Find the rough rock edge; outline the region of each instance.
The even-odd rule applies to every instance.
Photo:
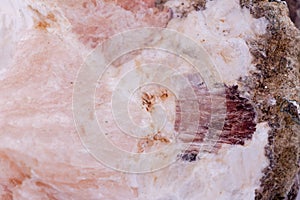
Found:
[[[299,171],[300,133],[299,114],[295,114],[295,108],[292,104],[292,101],[299,104],[300,100],[299,82],[300,72],[300,32],[290,20],[287,5],[280,2],[272,2],[256,0],[240,0],[241,7],[248,7],[255,18],[264,17],[270,22],[267,28],[267,33],[254,41],[248,41],[257,71],[242,81],[250,88],[249,92],[252,96],[258,112],[258,122],[267,121],[271,129],[268,140],[270,142],[266,148],[266,154],[270,161],[269,166],[264,171],[264,175],[261,181],[261,187],[255,191],[256,195],[255,199],[269,200],[272,199],[295,199],[299,189],[299,185],[297,178]],[[276,104],[270,103],[270,99],[276,99]]]
[[[300,28],[300,0],[286,0],[289,8],[290,13],[290,17],[291,19],[295,24],[297,28]]]
[[[189,13],[194,10],[198,11],[200,10],[204,10],[206,5],[206,0],[178,0],[178,2],[182,2],[180,4],[172,9],[172,13],[173,17],[183,18],[187,16],[188,14]],[[166,5],[165,4],[170,0],[155,0],[155,8],[156,6],[159,10],[163,10],[164,9]]]
[[[300,103],[299,91],[300,59],[300,32],[290,20],[287,5],[279,0],[272,2],[265,0],[240,0],[240,5],[249,9],[255,18],[265,17],[269,22],[266,34],[259,38],[253,41],[248,41],[257,71],[253,72],[251,76],[241,79],[241,83],[244,89],[248,88],[258,114],[258,122],[268,121],[271,128],[268,139],[269,143],[265,150],[266,154],[270,161],[269,166],[264,171],[264,176],[261,180],[261,187],[255,191],[256,195],[255,199],[261,199],[265,200],[276,199],[286,199],[290,200],[295,199],[299,190],[299,180],[300,173],[299,169],[300,139],[299,114],[295,116],[295,112],[289,112],[295,110],[290,101]],[[206,0],[203,0],[203,5],[202,9],[205,9],[205,4]],[[168,0],[162,0],[163,4]],[[275,100],[276,104],[270,103]]]

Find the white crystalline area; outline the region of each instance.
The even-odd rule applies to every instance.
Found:
[[[247,75],[249,70],[254,70],[254,68],[251,64],[252,58],[247,45],[247,41],[265,33],[267,22],[265,18],[254,19],[251,15],[248,9],[241,9],[238,0],[234,0],[230,1],[208,1],[206,4],[206,10],[199,12],[193,11],[185,18],[177,18],[175,13],[175,18],[168,23],[168,28],[177,30],[186,34],[203,46],[209,53],[225,83],[230,84],[236,84],[238,78]],[[170,1],[166,4],[177,11],[176,6],[181,5],[178,1]]]
[[[12,1],[6,0],[1,1],[0,14],[0,39],[1,37],[0,44],[1,48],[0,57],[0,79],[2,79],[5,71],[7,70],[8,66],[12,64],[12,58],[16,50],[16,43],[20,40],[25,38],[21,35],[33,25],[33,21],[32,16],[25,13],[27,8],[26,7],[26,3],[20,0]]]
[[[246,41],[264,33],[266,23],[264,19],[253,19],[247,9],[241,9],[237,0],[215,1],[207,1],[207,9],[199,12],[193,11],[184,18],[174,18],[168,22],[170,11],[158,11],[151,7],[143,7],[137,13],[133,7],[125,7],[132,1],[121,1],[125,3],[119,6],[118,1],[44,0],[46,1],[20,0],[11,1],[2,0],[0,11],[0,46],[4,50],[0,54],[0,199],[36,200],[45,199],[79,199],[108,199],[112,200],[127,199],[152,200],[180,199],[230,199],[237,200],[254,198],[254,190],[259,187],[262,170],[267,166],[268,162],[264,154],[264,148],[267,143],[268,126],[264,123],[258,124],[252,140],[247,141],[244,146],[223,145],[217,154],[208,154],[198,161],[192,162],[179,161],[160,171],[143,174],[129,174],[117,172],[96,161],[83,146],[77,133],[73,118],[72,107],[73,86],[80,66],[94,45],[102,41],[115,33],[133,28],[154,26],[165,27],[179,31],[188,35],[200,44],[207,50],[225,83],[234,84],[240,76],[244,76],[251,68],[251,57]],[[145,52],[130,55],[123,63],[124,68],[112,66],[109,81],[118,80],[123,72],[134,65],[134,67],[152,59],[152,54]],[[111,92],[110,85],[105,85],[97,101],[109,100]],[[111,139],[127,147],[130,142],[116,135]],[[110,110],[97,113],[98,118],[105,118]],[[175,59],[170,59],[171,64],[177,66],[179,62]],[[175,0],[166,4],[173,9]],[[144,0],[143,4],[151,4],[152,0]]]
[[[143,187],[142,186],[141,193],[142,199],[152,199],[163,200],[168,199],[177,200],[186,199],[190,200],[205,199],[232,200],[249,199],[254,199],[254,192],[257,188],[259,184],[259,180],[262,175],[261,169],[267,166],[268,162],[264,155],[264,150],[263,146],[267,144],[267,133],[269,129],[268,125],[265,123],[257,124],[257,130],[254,135],[252,141],[247,142],[244,146],[236,146],[224,145],[224,146],[217,155],[205,155],[203,159],[196,163],[175,163],[168,168],[161,171],[146,175],[146,178],[143,177],[141,182]]]

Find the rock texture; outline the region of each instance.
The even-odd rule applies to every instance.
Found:
[[[298,0],[288,0],[285,2],[287,2],[289,9],[290,13],[290,17],[293,22],[295,23],[296,27],[300,28],[300,1]]]
[[[269,135],[269,144],[266,149],[266,153],[271,161],[269,167],[265,169],[265,175],[261,181],[261,189],[257,190],[257,199],[295,199],[299,188],[298,178],[299,168],[299,150],[300,146],[299,111],[300,93],[299,89],[300,51],[300,33],[288,17],[288,10],[287,5],[281,2],[266,2],[264,1],[252,3],[242,1],[241,5],[250,8],[254,16],[258,17],[265,16],[270,22],[267,29],[267,33],[258,40],[250,42],[252,53],[255,57],[254,62],[258,71],[253,74],[254,78],[250,81],[251,91],[254,97],[253,99],[257,106],[259,121],[263,121],[267,120],[272,130]]]
[[[3,1],[3,5],[0,9],[0,20],[1,47],[7,50],[0,53],[0,187],[0,198],[6,200],[75,199],[106,199],[117,200],[121,199],[154,200],[170,199],[181,200],[216,199],[220,200],[263,199],[295,199],[299,188],[299,155],[300,143],[299,106],[300,32],[290,20],[287,5],[281,2],[237,0],[218,1],[190,0],[124,0],[120,1],[104,0],[47,0],[41,1],[27,0]],[[150,26],[172,29],[188,36],[207,51],[223,79],[222,85],[225,85],[228,111],[224,131],[216,145],[216,151],[204,152],[195,150],[184,152],[179,160],[171,165],[155,172],[140,174],[123,173],[112,169],[94,159],[83,145],[77,133],[72,110],[72,94],[78,71],[85,59],[96,46],[114,34],[127,30]],[[151,50],[139,50],[119,59],[109,67],[101,82],[96,85],[95,112],[100,123],[106,131],[106,135],[117,147],[130,151],[139,153],[158,150],[176,140],[176,103],[174,95],[163,88],[146,88],[135,96],[139,101],[133,101],[133,117],[137,123],[148,122],[143,117],[153,111],[156,103],[164,104],[167,111],[167,125],[164,131],[155,133],[144,140],[132,140],[120,130],[110,109],[113,90],[122,76],[133,69],[146,74],[150,72],[143,71],[142,64],[157,63],[168,64],[182,74],[193,74],[190,64],[182,60],[180,56]],[[184,140],[201,144],[202,134],[199,140]],[[191,131],[190,135],[197,139],[197,131]],[[292,18],[297,25],[297,18],[291,13]],[[199,126],[202,132],[206,126]],[[205,111],[205,106],[197,111]],[[203,98],[204,103],[209,99]]]

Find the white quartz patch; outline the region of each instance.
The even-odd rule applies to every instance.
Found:
[[[19,0],[13,0],[15,1],[7,0],[1,0],[0,15],[0,46],[2,50],[0,52],[0,79],[3,79],[4,74],[12,63],[13,57],[16,51],[16,43],[22,39],[22,33],[33,25],[33,21],[32,17],[28,14],[29,10],[25,1]]]
[[[257,129],[253,136],[252,140],[247,142],[244,146],[223,145],[222,149],[215,155],[211,154],[196,162],[178,162],[163,170],[146,175],[138,181],[140,198],[144,200],[164,200],[168,199],[173,200],[193,200],[206,199],[229,200],[254,199],[255,195],[255,190],[260,186],[260,179],[263,175],[262,170],[268,166],[268,160],[264,154],[265,150],[264,148],[268,141],[268,136],[269,126],[265,123],[261,123],[256,126]]]
[[[241,8],[238,0],[225,0],[221,1],[208,1],[206,5],[206,9],[198,12],[194,11],[190,12],[187,16],[182,18],[175,15],[173,19],[168,23],[168,28],[177,30],[189,36],[204,47],[208,52],[217,69],[222,76],[225,83],[230,84],[236,84],[238,78],[247,75],[249,71],[256,69],[251,65],[252,59],[247,42],[252,39],[265,33],[267,24],[267,20],[264,18],[257,19],[253,18],[248,9],[243,9]],[[180,1],[169,1],[167,4],[171,9],[178,10],[179,3]]]

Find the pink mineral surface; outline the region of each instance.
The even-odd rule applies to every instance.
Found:
[[[267,22],[265,18],[254,18],[246,8],[241,8],[238,0],[214,1],[206,2],[205,9],[195,9],[191,0],[174,0],[166,1],[144,0],[45,0],[41,1],[29,0],[4,0],[0,9],[0,45],[2,49],[0,56],[0,199],[7,200],[39,200],[43,199],[60,200],[70,199],[79,200],[85,199],[98,200],[168,200],[218,199],[225,200],[255,199],[255,190],[259,188],[264,169],[269,163],[265,153],[270,128],[266,122],[257,122],[256,111],[249,100],[249,93],[240,83],[240,78],[248,75],[249,71],[254,69],[248,41],[265,34]],[[78,134],[74,120],[72,106],[72,99],[78,71],[88,56],[101,43],[112,36],[121,32],[146,27],[154,27],[167,28],[185,34],[206,50],[222,79],[226,90],[225,94],[227,110],[224,129],[211,152],[203,152],[204,156],[198,159],[197,155],[203,153],[198,148],[207,132],[205,124],[209,123],[210,111],[209,93],[205,87],[193,83],[193,72],[188,64],[176,55],[156,50],[141,50],[129,53],[113,63],[108,69],[95,89],[95,112],[99,122],[107,131],[107,136],[113,144],[127,151],[144,153],[159,149],[175,142],[191,143],[190,148],[178,155],[178,161],[162,169],[153,172],[136,174],[117,171],[96,160],[85,147]],[[133,69],[140,70],[143,63],[169,63],[180,74],[184,74],[194,86],[197,98],[201,99],[196,111],[200,120],[197,132],[188,132],[187,124],[194,119],[190,113],[180,109],[180,102],[175,99],[174,94],[163,87],[145,87],[133,95],[132,101],[127,105],[133,121],[137,124],[145,124],[157,104],[163,105],[167,114],[166,128],[164,132],[157,132],[145,139],[132,139],[127,135],[123,135],[110,110],[110,101],[113,89],[124,74]],[[142,70],[138,73],[146,73]],[[276,100],[270,99],[271,103]]]

